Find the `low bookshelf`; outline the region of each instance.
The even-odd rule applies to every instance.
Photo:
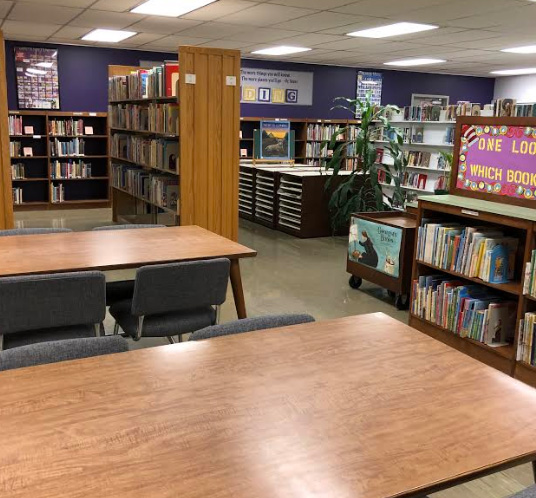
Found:
[[[15,211],[22,210],[106,207],[110,206],[109,187],[107,113],[85,112],[30,111],[9,111],[9,126],[12,190]]]
[[[524,170],[518,154],[509,159],[508,151],[521,148],[520,143],[536,141],[536,119],[464,117],[458,119],[456,134],[452,181],[449,195],[419,197],[417,213],[419,234],[416,240],[412,275],[413,283],[409,324],[426,334],[536,388],[536,211],[533,207],[536,186],[500,182],[500,178],[525,178],[513,172]],[[472,163],[495,165],[491,177],[488,169],[471,168]],[[494,150],[482,155],[491,139],[495,145]],[[489,180],[476,178],[479,173],[487,175]]]

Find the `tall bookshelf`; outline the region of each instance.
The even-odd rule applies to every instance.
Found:
[[[109,187],[107,113],[88,112],[27,111],[9,111],[10,153],[12,193],[15,211],[20,210],[105,207],[109,207]]]
[[[5,58],[5,49],[3,33],[0,30],[0,76],[0,106],[0,229],[7,229],[13,227],[13,211],[10,162],[9,145],[7,88]]]
[[[520,322],[527,312],[536,312],[536,298],[525,293],[524,282],[526,275],[526,266],[531,260],[532,253],[536,248],[536,211],[533,206],[535,201],[532,195],[523,199],[494,194],[484,188],[464,189],[454,179],[450,186],[450,195],[424,196],[419,199],[417,213],[418,225],[436,222],[466,226],[496,228],[506,236],[518,239],[513,278],[505,283],[492,283],[456,271],[437,266],[419,258],[417,239],[415,248],[413,268],[413,280],[432,275],[453,279],[465,285],[474,284],[505,301],[513,303],[516,315],[514,329],[509,331],[514,341],[506,345],[490,345],[458,334],[437,324],[432,320],[426,320],[410,311],[409,324],[418,330],[464,353],[524,382],[536,387],[536,367],[518,359],[520,343]],[[502,130],[510,126],[522,130],[536,127],[536,118],[502,118],[462,117],[457,121],[452,178],[456,179],[461,172],[460,161],[471,161],[462,158],[467,142],[462,140],[462,135],[470,126]],[[515,168],[515,162],[504,166]],[[433,247],[434,252],[440,251],[439,247]],[[412,291],[412,304],[416,297]]]
[[[178,201],[176,207],[158,202],[146,192],[122,187],[113,176],[113,217],[114,221],[160,223],[172,225],[197,225],[236,241],[238,235],[239,118],[240,84],[240,51],[233,50],[192,47],[178,47],[180,70],[177,97],[138,98],[119,101],[110,101],[110,113],[117,106],[132,104],[143,106],[178,103],[178,133],[157,133],[143,129],[118,129],[112,121],[110,130],[111,144],[118,135],[135,136],[178,143],[178,159],[176,168],[156,167],[121,154],[112,154],[112,167],[115,175],[122,169],[130,167],[140,170],[141,178],[161,176],[178,182]],[[127,75],[139,68],[110,66],[109,77]]]

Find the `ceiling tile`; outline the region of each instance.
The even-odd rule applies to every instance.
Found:
[[[190,28],[180,31],[181,36],[186,36],[201,37],[213,39],[219,39],[228,37],[241,32],[245,29],[243,25],[226,24],[222,22],[208,22],[206,23],[200,24]]]
[[[362,18],[345,14],[325,11],[306,16],[296,19],[281,23],[275,26],[282,29],[296,30],[306,32],[325,30],[331,28],[348,25],[362,21]]]
[[[321,10],[332,10],[344,5],[348,4],[352,0],[269,0],[269,3],[288,6]]]
[[[8,19],[18,21],[38,20],[41,22],[55,24],[66,24],[78,15],[84,11],[80,8],[72,8],[39,4],[24,2],[17,2],[9,14]]]
[[[6,20],[2,26],[2,30],[6,38],[10,38],[16,36],[19,40],[21,36],[46,37],[50,36],[60,28],[60,25],[55,24],[51,24]]]
[[[233,40],[244,41],[249,41],[253,43],[266,43],[273,42],[301,34],[300,32],[271,28],[259,28],[255,29],[246,29],[240,33],[228,37]]]
[[[11,7],[12,7],[13,3],[12,1],[0,1],[0,19],[1,19],[5,18]]]
[[[181,18],[202,21],[210,21],[215,20],[227,15],[255,6],[258,2],[242,0],[220,0],[185,15]]]
[[[140,0],[100,0],[91,6],[92,9],[111,11],[118,12],[128,12],[140,4]]]
[[[214,41],[210,41],[200,45],[201,46],[215,47],[219,48],[228,49],[236,49],[240,50],[245,48],[251,46],[251,42],[240,41],[230,40],[218,40]]]
[[[142,46],[144,48],[165,49],[173,52],[178,51],[178,47],[181,45],[191,45],[193,46],[200,45],[209,41],[209,39],[189,37],[175,36],[168,36]]]
[[[343,6],[331,9],[336,12],[359,15],[375,16],[384,18],[399,14],[405,14],[409,11],[441,4],[444,0],[407,0],[403,1],[381,0],[363,0],[358,2],[348,3]]]
[[[166,35],[151,33],[140,33],[124,41],[127,42],[128,40],[129,45],[133,45],[140,46],[145,44],[154,42],[163,38]],[[124,45],[121,41],[119,45]]]
[[[152,16],[130,25],[128,29],[139,32],[143,32],[160,33],[166,35],[174,34],[192,27],[198,26],[200,22],[191,20],[160,17],[152,17]]]
[[[71,41],[78,40],[88,33],[92,29],[84,27],[64,26],[54,33],[54,38],[58,38],[67,39]]]
[[[315,13],[316,11],[309,9],[302,9],[293,7],[281,6],[277,6],[266,4],[260,4],[220,18],[219,21],[237,24],[242,23],[251,26],[266,26],[304,17]]]
[[[60,6],[78,8],[86,8],[93,4],[96,0],[25,0],[28,2],[36,4]]]
[[[119,13],[97,10],[87,10],[70,23],[72,26],[78,26],[96,28],[123,29],[145,17],[141,15],[129,13]]]
[[[279,40],[278,39],[278,43],[285,45],[297,46],[310,47],[318,46],[322,45],[326,43],[340,41],[345,39],[344,37],[333,35],[329,35],[314,33],[310,34],[303,34],[296,36]],[[309,53],[311,52],[303,52],[303,54]]]

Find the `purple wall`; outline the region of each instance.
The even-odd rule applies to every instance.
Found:
[[[107,83],[108,65],[138,65],[140,60],[162,61],[176,58],[176,54],[155,52],[61,45],[54,45],[6,41],[6,70],[7,76],[9,109],[17,109],[15,74],[13,50],[13,46],[59,47],[60,95],[61,111],[91,111],[98,112],[107,110]],[[313,106],[291,106],[260,104],[241,104],[241,116],[295,118],[326,118],[349,117],[347,112],[339,110],[331,111],[334,98],[340,96],[355,97],[357,69],[348,67],[313,65],[243,59],[242,63],[244,67],[265,67],[271,69],[283,69],[314,72]],[[402,106],[410,104],[412,93],[439,94],[449,95],[451,102],[462,100],[484,103],[492,102],[495,79],[395,71],[382,71],[384,76],[382,101],[386,103]]]

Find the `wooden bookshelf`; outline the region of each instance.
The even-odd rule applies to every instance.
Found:
[[[420,197],[417,214],[419,226],[423,219],[458,222],[467,226],[486,225],[502,228],[504,233],[519,239],[513,282],[502,284],[492,284],[477,278],[473,278],[414,259],[413,272],[413,280],[422,275],[439,274],[451,275],[460,280],[490,288],[493,292],[504,296],[505,300],[517,302],[516,330],[514,331],[514,343],[508,346],[492,347],[468,338],[463,338],[436,324],[410,314],[409,325],[487,364],[536,387],[536,367],[515,360],[519,343],[519,323],[527,311],[536,311],[536,298],[523,295],[523,278],[525,265],[530,259],[532,250],[536,249],[536,210],[529,208],[509,205],[466,197],[447,195]]]
[[[87,208],[110,207],[109,182],[107,113],[89,112],[65,112],[41,110],[37,111],[9,111],[9,116],[22,118],[22,133],[11,133],[10,142],[20,142],[21,147],[32,147],[33,156],[11,156],[10,164],[24,164],[24,177],[14,176],[9,172],[13,189],[22,188],[22,202],[13,204],[14,211],[71,208]],[[66,176],[56,176],[52,170],[56,161],[63,163],[80,161],[91,164],[91,176],[70,177]],[[85,134],[85,129],[79,134],[51,134],[50,127],[53,122],[66,122],[72,120],[83,120],[84,127],[93,127],[93,134]],[[83,155],[68,154],[64,155],[54,154],[53,143],[71,142],[77,139],[84,140],[85,150]],[[60,202],[52,200],[52,186],[64,186],[64,200]],[[25,133],[24,126],[33,126],[33,133]]]
[[[137,129],[127,129],[110,121],[110,136],[125,134],[145,139],[153,138],[179,142],[178,164],[175,170],[141,164],[115,153],[110,158],[116,172],[116,164],[124,164],[140,168],[151,174],[167,175],[171,178],[179,180],[179,199],[176,210],[160,206],[144,196],[121,187],[113,177],[113,217],[114,221],[197,225],[234,240],[238,239],[238,154],[240,83],[240,51],[232,50],[192,47],[179,47],[180,75],[176,98],[164,97],[141,99],[110,100],[110,106],[129,104],[148,105],[152,103],[166,103],[179,102],[178,134],[160,133]],[[109,66],[109,76],[120,76],[127,75],[140,68]],[[235,83],[230,82],[233,76]]]
[[[0,229],[5,229],[12,228],[14,223],[13,218],[13,208],[11,178],[10,155],[8,121],[8,104],[6,74],[5,53],[5,47],[3,34],[0,30],[0,76],[0,115]]]

